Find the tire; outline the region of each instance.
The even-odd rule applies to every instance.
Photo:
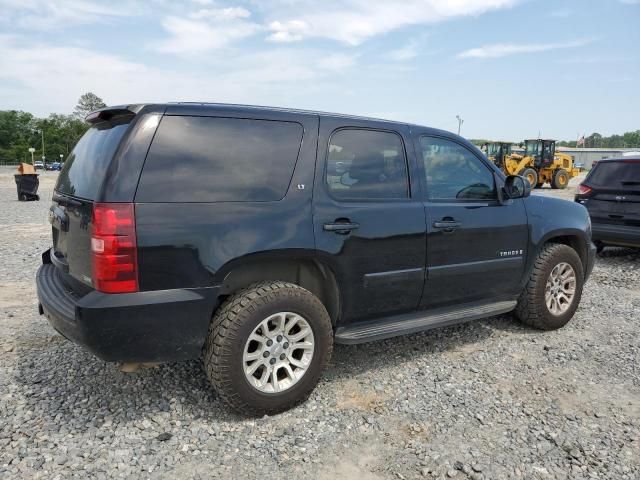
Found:
[[[519,175],[525,177],[529,182],[531,186],[531,188],[535,188],[538,183],[538,174],[536,170],[532,168],[528,167],[529,168],[525,168],[519,172]]]
[[[331,321],[326,309],[317,297],[305,289],[294,284],[278,281],[256,283],[230,296],[213,316],[204,348],[204,365],[207,376],[222,399],[237,412],[252,416],[271,415],[287,410],[304,401],[316,386],[330,359],[333,346],[333,333]],[[290,356],[283,360],[281,355],[285,355],[283,348],[289,348],[287,355],[295,356],[307,355],[308,350],[292,350],[297,343],[291,338],[291,346],[286,342],[298,324],[306,322],[304,332],[309,326],[312,333],[302,339],[313,346],[310,356],[298,359],[297,363],[308,362],[306,369],[296,381],[289,375],[289,371],[300,373],[297,366],[290,364],[288,372],[283,365],[290,361]],[[295,323],[292,329],[281,336],[260,330],[268,319],[267,329],[276,324],[284,317],[283,324]],[[266,372],[268,384],[261,391],[256,384],[259,380],[245,373],[245,368],[251,368],[254,361],[261,364],[256,371],[262,377]],[[263,360],[262,354],[247,367],[245,355],[255,355],[257,351],[271,355]],[[273,379],[268,362],[276,364],[275,374],[278,378],[283,370],[287,380]],[[279,391],[265,391],[269,386],[278,385],[279,389],[282,381],[291,385]],[[250,336],[271,340],[271,345],[250,340]],[[280,348],[275,354],[266,350]]]
[[[596,251],[598,254],[602,253],[605,247],[605,245],[601,242],[595,242],[596,247]]]
[[[551,185],[553,189],[563,189],[567,188],[570,179],[569,174],[566,170],[560,168],[555,171],[552,178]]]
[[[543,330],[552,330],[560,328],[567,324],[574,314],[580,302],[584,281],[584,275],[582,262],[576,251],[564,244],[550,243],[545,245],[535,261],[531,275],[519,298],[515,311],[516,315],[521,322],[532,327]],[[547,284],[555,267],[559,267],[564,264],[568,264],[573,270],[575,277],[575,289],[572,298],[565,311],[553,313],[547,304],[545,295],[547,290]]]

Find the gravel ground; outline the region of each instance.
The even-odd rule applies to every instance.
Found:
[[[257,419],[241,418],[227,409],[209,388],[200,361],[163,365],[129,374],[120,372],[116,365],[104,363],[57,335],[38,313],[33,281],[41,252],[51,244],[46,216],[55,174],[41,174],[42,202],[17,203],[11,170],[0,170],[0,328],[0,478],[240,478],[395,479],[428,478],[491,479],[640,478],[640,337],[636,332],[640,316],[640,253],[612,248],[600,256],[574,321],[559,332],[539,332],[521,326],[508,315],[459,326],[358,346],[337,346],[328,373],[306,404],[279,416]]]

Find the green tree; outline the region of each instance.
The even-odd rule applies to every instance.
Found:
[[[106,107],[106,105],[103,100],[92,92],[87,92],[80,97],[74,111],[74,115],[78,118],[82,120],[90,113],[98,109]]]

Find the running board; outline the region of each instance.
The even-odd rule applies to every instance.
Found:
[[[460,306],[437,309],[430,312],[422,311],[388,317],[338,328],[335,333],[334,342],[342,344],[355,344],[378,340],[456,324],[506,313],[511,311],[516,307],[517,301],[502,301],[488,304],[484,303],[467,304]]]

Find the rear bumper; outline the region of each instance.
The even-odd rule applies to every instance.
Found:
[[[106,294],[94,291],[82,296],[70,291],[63,280],[63,273],[53,265],[44,263],[37,272],[37,293],[40,306],[40,313],[45,315],[53,328],[68,339],[84,347],[103,360],[127,362],[162,362],[197,358],[200,354],[208,329],[212,313],[217,306],[217,288],[181,289],[120,294]]]
[[[640,227],[631,226],[593,223],[592,226],[592,237],[593,241],[597,241],[608,244],[635,247],[640,247]]]

